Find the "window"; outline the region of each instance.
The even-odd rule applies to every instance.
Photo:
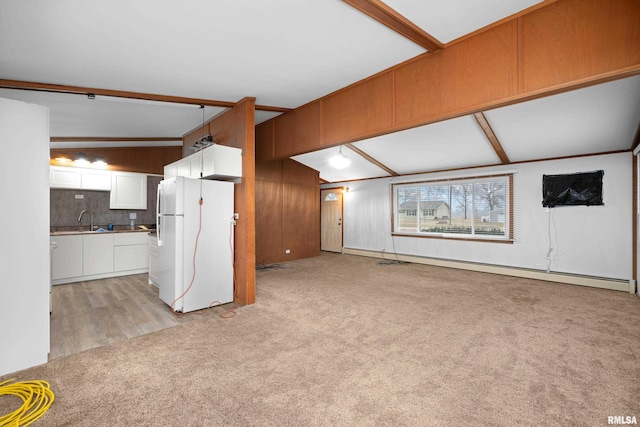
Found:
[[[337,201],[339,200],[336,194],[332,192],[328,193],[324,200],[325,201],[329,202],[330,201]]]
[[[475,239],[512,240],[512,228],[511,224],[512,202],[511,191],[513,174],[446,181],[431,181],[397,184],[392,184],[393,202],[393,232],[401,234],[437,237],[465,237]]]

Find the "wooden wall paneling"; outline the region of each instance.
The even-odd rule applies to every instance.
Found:
[[[173,147],[163,147],[163,166],[174,162],[182,158],[182,146],[177,146]]]
[[[395,96],[394,100],[395,124],[412,123],[420,120],[424,115],[435,117],[442,115],[441,95],[441,81],[444,77],[441,68],[443,50],[438,52],[425,54],[414,60],[406,63],[394,70],[394,86]]]
[[[432,54],[426,54],[417,59],[398,66],[395,70],[395,101],[396,125],[400,127],[415,124],[424,124],[425,120],[435,121],[457,116],[494,99],[501,99],[514,95],[517,90],[518,63],[517,58],[518,28],[516,21],[509,22]]]
[[[303,153],[322,146],[321,113],[321,103],[316,101],[305,105],[292,112],[284,114],[276,118],[275,123],[275,149],[274,153],[276,158],[283,157],[281,153],[289,153],[287,156],[293,155],[290,153]]]
[[[473,107],[485,104],[494,100],[507,98],[516,94],[517,88],[517,66],[518,30],[517,21],[511,21],[463,41],[445,49],[438,57],[442,62],[439,71],[447,74],[440,77],[440,90],[439,95],[442,108],[446,116],[457,116]]]
[[[142,147],[136,147],[130,151],[132,151],[131,155],[136,159],[138,164],[142,170],[157,170],[155,173],[164,174],[163,156],[163,152],[161,149],[151,150],[146,149]]]
[[[316,101],[302,106],[295,111],[296,115],[295,142],[295,151],[299,153],[307,152],[309,149],[322,148],[321,109],[321,102]]]
[[[236,183],[234,197],[235,210],[239,215],[235,228],[235,301],[239,304],[253,304],[255,300],[256,232],[255,185],[255,98],[245,98],[237,103],[235,107],[216,117],[208,125],[216,143],[242,149],[242,170],[243,176],[240,183]]]
[[[393,127],[393,94],[394,76],[392,70],[373,77],[361,83],[349,87],[322,99],[321,103],[322,124],[324,141],[322,145],[328,146],[343,142],[358,139],[365,135],[374,135]],[[319,148],[317,143],[313,148]],[[278,133],[278,138],[282,137]]]
[[[566,0],[557,2],[523,17],[524,92],[541,90],[583,79],[588,79],[630,67],[637,69],[640,62],[640,3],[636,0]]]
[[[275,121],[269,120],[256,126],[256,160],[257,162],[270,160],[274,158],[275,148]]]
[[[284,235],[283,222],[283,160],[274,160],[276,161],[256,162],[256,265],[262,265],[282,262],[284,253],[283,240]]]
[[[297,152],[296,143],[295,139],[297,134],[296,125],[298,118],[297,111],[291,111],[293,112],[283,114],[274,118],[275,133],[274,144],[275,144],[274,153],[275,158],[287,157]]]
[[[284,260],[290,260],[318,256],[320,252],[320,245],[319,176],[318,172],[290,159],[284,159],[283,164],[283,211],[284,233],[283,243],[285,252],[289,248],[290,254],[284,253]]]

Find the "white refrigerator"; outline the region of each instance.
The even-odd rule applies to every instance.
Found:
[[[159,251],[159,262],[158,281],[160,298],[177,312],[189,312],[221,304],[232,302],[234,290],[233,273],[234,184],[231,182],[175,177],[159,182],[157,198],[157,232]]]

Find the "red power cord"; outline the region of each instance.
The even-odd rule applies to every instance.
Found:
[[[174,308],[175,303],[179,300],[184,297],[191,288],[195,280],[196,272],[196,257],[198,245],[199,238],[202,228],[202,207],[203,201],[202,196],[199,200],[199,228],[196,237],[195,245],[193,255],[193,273],[190,284],[186,290],[178,297],[171,303],[170,308],[173,313],[182,315],[186,313],[176,311]]]

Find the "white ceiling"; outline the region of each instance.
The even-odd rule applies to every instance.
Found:
[[[247,97],[255,97],[258,105],[294,108],[425,52],[425,50],[339,0],[188,0],[177,2],[166,0],[1,0],[0,5],[0,79],[4,79],[235,102]],[[510,160],[519,161],[630,148],[640,115],[640,77],[631,78],[486,112],[486,116]],[[127,142],[126,138],[178,138],[203,123],[202,109],[149,103],[127,103],[88,99],[83,95],[0,89],[0,96],[48,106],[51,111],[51,137],[119,138],[125,141],[57,142],[56,147],[80,146],[157,145],[161,142]],[[499,163],[499,159],[472,115],[355,143],[355,147],[399,174]],[[480,3],[463,0],[388,0],[384,1],[444,44],[541,2],[530,0],[486,0]],[[384,176],[389,174],[347,148],[342,149],[354,162],[350,168],[338,171],[328,166],[328,157],[338,150],[334,148],[294,157],[298,161],[320,170],[322,178],[332,181]],[[271,118],[279,113],[256,111],[256,124]],[[221,113],[224,108],[205,107],[205,121]]]

